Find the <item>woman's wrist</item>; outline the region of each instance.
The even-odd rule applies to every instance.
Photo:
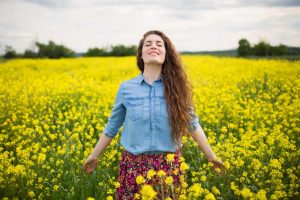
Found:
[[[218,157],[214,154],[206,156],[209,162],[210,161],[218,159],[216,158]]]
[[[99,156],[96,155],[92,153],[92,154],[88,157],[93,158],[98,160]]]

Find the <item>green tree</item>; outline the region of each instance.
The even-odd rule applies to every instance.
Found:
[[[247,39],[241,38],[243,39],[240,39],[238,43],[239,43],[239,46],[237,50],[238,56],[242,56],[243,57],[251,55],[251,46]]]
[[[267,56],[271,55],[271,48],[270,44],[264,41],[260,41],[258,44],[254,45],[253,50],[254,55],[257,56]]]
[[[100,49],[96,47],[94,48],[89,48],[87,52],[86,54],[85,52],[85,56],[92,56],[90,57],[97,56],[125,56],[136,55],[137,51],[137,46],[133,45],[129,46],[121,45],[110,46],[111,51],[110,51],[106,48],[102,48]]]
[[[118,45],[110,47],[112,48],[112,51],[109,53],[113,56],[126,56],[127,54],[127,50],[125,46],[123,45]]]
[[[137,50],[136,46],[127,46],[129,47],[122,45],[115,45],[117,46],[112,46],[112,51],[109,53],[113,56],[126,56],[135,55]]]
[[[75,56],[75,52],[68,48],[62,45],[58,45],[53,42],[54,41],[49,41],[49,43],[48,44],[44,44],[37,42],[36,41],[36,45],[38,48],[38,57],[40,57],[45,58],[43,57],[52,58],[71,57],[73,57]]]
[[[35,52],[31,50],[27,49],[27,51],[26,49],[23,55],[24,58],[37,58],[38,56],[39,55]]]
[[[280,46],[271,46],[271,55],[279,56],[286,55],[288,54],[288,50],[287,46],[286,46],[282,44],[278,45]]]
[[[101,49],[96,47],[94,48],[89,48],[88,51],[83,55],[87,57],[103,56],[108,56],[109,54],[109,53],[105,48],[101,48]]]
[[[5,52],[3,57],[7,59],[11,59],[19,57],[18,56],[16,52],[11,46],[7,45],[5,47]]]

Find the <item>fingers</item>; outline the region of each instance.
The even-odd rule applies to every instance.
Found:
[[[86,161],[83,165],[83,169],[86,170],[87,166],[87,162]]]
[[[87,168],[87,164],[85,163],[84,162],[83,169],[86,173],[88,171]]]
[[[91,167],[90,167],[86,170],[87,174],[91,174],[93,172],[93,168]]]
[[[212,163],[214,164],[213,167],[214,169],[217,174],[220,175],[224,176],[226,173],[226,171],[224,170],[226,170],[222,162],[220,161],[216,161]]]
[[[87,174],[91,174],[94,170],[95,169],[91,166],[89,166],[84,169],[84,170]]]
[[[88,174],[91,174],[94,170],[93,163],[86,161],[83,166],[83,170]]]
[[[223,168],[224,166],[222,162],[220,161],[213,161],[214,167]]]

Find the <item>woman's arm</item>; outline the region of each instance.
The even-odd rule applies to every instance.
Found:
[[[207,141],[207,138],[202,128],[200,127],[199,127],[191,134],[194,140],[194,141],[198,143],[198,145],[203,153],[204,153],[208,160],[209,161],[215,160],[217,157],[213,151],[211,147]]]
[[[83,166],[83,169],[89,174],[94,171],[94,170],[97,166],[99,157],[111,142],[118,132],[125,119],[126,110],[123,104],[123,103],[122,83],[119,87],[111,114],[105,127],[101,135],[101,136],[93,150],[93,151],[89,157],[88,157]]]
[[[99,157],[104,151],[111,142],[112,140],[112,138],[108,137],[103,133],[102,133],[100,138],[97,143],[90,156],[88,157],[83,166],[83,169],[89,174],[93,172],[97,166],[98,165],[98,161]]]
[[[122,89],[123,85],[121,84],[119,87],[114,103],[111,114],[105,127],[102,133],[100,138],[91,154],[91,156],[98,158],[103,152],[110,143],[114,137],[115,137],[123,123],[125,119],[126,110],[123,104],[123,94]]]
[[[97,143],[91,154],[91,156],[98,158],[103,152],[111,142],[113,138],[109,137],[108,138],[105,134],[101,134],[100,138]]]
[[[194,140],[195,141],[199,144],[198,145],[207,158],[209,163],[210,162],[212,163],[214,168],[224,169],[224,165],[222,161],[218,159],[217,158],[211,147],[207,141],[206,135],[205,134],[203,130],[200,125],[196,130],[192,132],[192,136]],[[224,170],[220,170],[222,171],[216,171],[219,175],[223,175],[225,174]]]

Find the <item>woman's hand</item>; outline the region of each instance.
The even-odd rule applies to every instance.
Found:
[[[215,170],[219,175],[224,175],[224,171],[225,169],[224,165],[222,161],[217,159],[216,157],[212,158],[208,158],[208,162],[211,162],[212,163]],[[220,171],[216,171],[216,168],[220,169]]]
[[[98,158],[92,155],[90,155],[85,162],[83,166],[84,171],[88,174],[92,173],[94,171],[98,164]]]

